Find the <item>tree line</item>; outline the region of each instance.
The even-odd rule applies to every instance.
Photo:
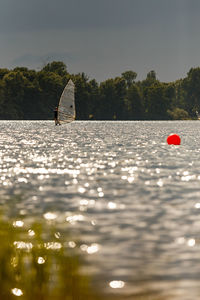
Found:
[[[56,61],[47,64],[39,71],[31,70],[25,67],[17,67],[11,70],[3,68],[0,69],[0,119],[31,120],[47,120],[53,118],[53,109],[57,105],[62,92],[70,77],[75,84],[76,120],[174,120],[193,119],[197,118],[197,112],[200,111],[200,68],[191,68],[188,73],[186,78],[180,79],[174,82],[165,83],[158,80],[155,71],[150,71],[144,80],[136,81],[137,73],[131,70],[123,72],[119,77],[108,79],[103,82],[99,83],[94,79],[90,80],[85,73],[71,74],[67,71],[67,66],[62,62]]]

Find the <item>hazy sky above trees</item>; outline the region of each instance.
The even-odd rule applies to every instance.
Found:
[[[70,73],[84,72],[90,77],[102,81],[110,77],[115,77],[127,70],[134,70],[138,75],[137,79],[144,79],[149,71],[155,70],[160,81],[173,81],[180,78],[185,77],[190,68],[200,66],[200,0],[70,0],[1,0],[0,11],[0,67],[12,68],[16,66],[26,66],[30,68],[39,69],[52,60],[62,60],[67,66]]]

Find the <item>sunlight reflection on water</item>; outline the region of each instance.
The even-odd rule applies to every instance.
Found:
[[[12,225],[19,228],[30,218],[40,217],[50,222],[57,222],[64,228],[70,228],[80,239],[80,251],[85,253],[89,262],[95,266],[94,276],[101,279],[101,287],[109,293],[109,289],[120,289],[120,293],[132,295],[150,289],[159,291],[166,297],[170,288],[170,296],[174,299],[195,299],[199,296],[200,256],[199,258],[200,240],[199,232],[200,224],[199,208],[200,188],[200,123],[196,121],[166,122],[75,122],[65,126],[55,127],[51,121],[0,121],[0,160],[0,191],[2,206],[11,208],[15,214],[23,217],[23,222],[19,217]],[[166,137],[174,131],[182,137],[182,146],[170,146],[166,144]],[[22,194],[22,198],[13,205],[12,201],[5,201],[10,196]],[[16,241],[16,247],[32,247],[28,244]],[[78,247],[75,241],[70,241],[68,245],[72,249]],[[18,288],[11,290],[14,295],[22,293]],[[43,256],[38,258],[39,264],[45,263]],[[55,243],[46,247],[60,247],[59,243]]]

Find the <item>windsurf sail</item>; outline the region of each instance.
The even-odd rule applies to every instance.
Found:
[[[70,79],[63,91],[61,96],[60,99],[58,107],[58,120],[60,124],[65,123],[69,123],[75,120],[75,96],[74,94],[75,86],[72,80]]]

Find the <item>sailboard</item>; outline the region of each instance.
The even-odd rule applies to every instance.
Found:
[[[69,123],[75,120],[75,96],[74,89],[75,91],[75,86],[72,80],[70,79],[64,89],[60,98],[58,108],[58,120],[59,124],[68,123]]]

